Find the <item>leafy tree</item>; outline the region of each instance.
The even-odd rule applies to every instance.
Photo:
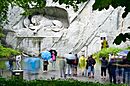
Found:
[[[7,13],[9,5],[13,6],[16,5],[24,9],[25,11],[24,15],[25,14],[28,14],[29,15],[30,8],[33,9],[44,9],[44,8],[46,5],[46,0],[0,0],[0,10],[1,8],[0,15],[1,15],[0,18],[0,24],[2,24],[6,22],[7,17]],[[125,11],[122,16],[123,18],[127,16],[125,15],[129,14],[127,13],[130,12],[130,5],[129,7],[130,1],[128,0],[95,0],[95,2],[93,6],[93,10],[99,9],[99,11],[105,8],[106,9],[108,9],[110,5],[114,7],[115,8],[117,8],[119,6],[125,7]],[[73,6],[74,10],[76,11],[78,8],[77,4],[83,3],[87,1],[90,1],[88,0],[53,0],[53,2],[58,2],[60,4],[66,4],[66,8],[67,7],[71,6],[69,5]]]
[[[118,45],[122,44],[120,43],[122,42],[126,42],[126,40],[130,40],[130,33],[124,33],[126,34],[120,33],[115,39],[113,43],[117,44]]]
[[[94,10],[98,9],[99,11],[105,8],[106,9],[108,9],[110,5],[115,8],[119,7],[117,6],[125,7],[125,10],[123,14],[122,13],[122,18],[125,18],[127,15],[129,11],[130,13],[130,7],[129,3],[130,5],[130,0],[96,0],[96,1],[93,6],[93,10]],[[126,42],[127,39],[130,39],[130,33],[124,33],[126,34],[120,33],[115,39],[113,43],[117,44],[117,45],[121,44],[122,40],[124,42]]]
[[[3,34],[2,27],[0,27],[0,28],[0,39],[6,35]]]
[[[2,46],[0,46],[0,58],[7,57],[9,57],[11,55],[16,55],[20,54],[20,52],[10,48],[6,48]]]
[[[41,9],[44,8],[46,4],[46,0],[0,0],[0,11],[1,9],[0,13],[1,17],[0,15],[0,26],[2,26],[8,22],[7,19],[8,8],[10,4],[13,8],[13,6],[18,6],[24,9],[27,15],[28,13],[29,15],[29,9],[32,8],[34,9],[35,8],[39,9],[37,8]]]
[[[1,8],[0,15],[1,15],[0,18],[0,24],[6,23],[5,22],[7,18],[7,14],[8,8],[9,5],[13,6],[16,5],[24,9],[27,15],[28,13],[30,8],[33,9],[43,9],[46,5],[46,0],[0,0],[0,10]],[[130,5],[129,7],[130,1],[128,0],[95,0],[95,2],[93,6],[93,10],[99,9],[99,11],[105,8],[106,9],[108,9],[110,5],[114,7],[115,8],[119,7],[117,6],[125,7],[125,11],[122,16],[123,18],[127,16],[125,15],[129,14],[127,13],[130,12]],[[77,4],[79,4],[87,1],[89,0],[53,0],[53,2],[58,2],[60,4],[66,4],[66,8],[67,7],[71,6],[69,5],[73,6],[74,10],[77,10],[78,8]]]
[[[104,48],[98,52],[94,54],[94,58],[95,57],[98,59],[102,57],[104,57],[108,58],[110,53],[112,53],[116,55],[118,52],[124,50],[119,48],[109,47],[111,48]]]
[[[24,9],[26,11],[22,14],[27,15],[31,15],[31,12],[29,11],[33,11],[31,10],[35,11],[35,9],[40,9],[38,10],[44,9],[44,8],[46,5],[46,0],[0,0],[0,10],[1,8],[0,15],[1,15],[0,18],[0,26],[3,26],[6,22],[7,24],[7,14],[9,5],[14,6],[16,5]],[[95,2],[93,6],[93,10],[94,10],[98,9],[99,11],[105,8],[106,9],[108,9],[110,5],[115,8],[119,7],[117,6],[125,7],[125,11],[122,16],[124,19],[128,13],[129,11],[130,13],[130,0],[95,0]],[[73,6],[74,10],[76,11],[78,8],[77,4],[82,3],[87,1],[89,0],[53,0],[53,2],[58,2],[60,4],[64,4],[62,3],[66,4],[66,8],[67,7],[71,6],[69,5]],[[130,37],[129,33],[122,34],[122,33],[118,35],[114,41],[114,43],[119,44],[123,41],[124,42],[127,40],[125,39],[130,39]]]
[[[105,8],[106,9],[108,9],[110,5],[115,8],[119,7],[117,6],[125,7],[125,11],[122,16],[124,19],[127,15],[129,11],[130,13],[130,5],[129,7],[130,1],[128,0],[96,0],[93,6],[93,10],[99,9],[99,11]]]

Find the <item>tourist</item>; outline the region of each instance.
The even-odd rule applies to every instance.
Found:
[[[109,75],[110,83],[112,83],[116,84],[116,64],[115,66],[116,61],[114,55],[112,55],[110,61],[108,63],[108,71]]]
[[[101,79],[105,79],[106,77],[106,71],[108,64],[108,60],[107,62],[106,57],[103,57],[99,60],[101,60]]]
[[[65,55],[67,63],[66,74],[67,75],[71,76],[72,72],[72,65],[75,58],[75,57],[70,51],[70,53]]]
[[[55,70],[56,64],[56,60],[57,54],[56,50],[52,50],[52,48],[49,52],[51,53],[51,60],[52,66],[52,70]]]
[[[79,65],[82,75],[83,76],[84,76],[85,66],[86,68],[86,63],[85,56],[83,54],[79,59]]]
[[[12,54],[9,58],[9,70],[12,71],[13,69],[13,63],[15,60],[13,55]]]
[[[61,79],[62,77],[66,78],[66,73],[65,75],[66,67],[66,62],[65,57],[61,57],[61,59],[59,61],[60,75]]]
[[[77,76],[77,68],[79,60],[78,56],[77,55],[76,53],[75,56],[76,57],[73,61],[73,76]]]
[[[91,54],[90,58],[89,56],[87,61],[88,71],[88,77],[90,78],[94,78],[94,66],[96,63],[95,58],[94,60]]]
[[[17,55],[16,58],[16,68],[17,70],[21,70],[21,63],[20,65],[21,59],[21,55]]]
[[[48,66],[49,62],[48,61],[51,57],[51,53],[44,48],[43,50],[42,48],[41,57],[43,60],[43,71],[47,72],[48,70]]]
[[[128,57],[124,57],[123,60],[122,64],[124,65],[123,80],[123,83],[130,83],[130,61],[126,58]]]

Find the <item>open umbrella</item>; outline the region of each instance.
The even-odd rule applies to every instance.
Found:
[[[51,57],[51,53],[48,51],[45,51],[41,52],[41,57],[45,60],[49,60]]]
[[[65,54],[64,57],[71,60],[74,59],[76,59],[75,55],[71,54]]]
[[[57,55],[57,51],[52,49],[49,51],[52,55],[52,52],[56,53],[55,54],[56,57]]]
[[[124,50],[118,53],[117,54],[121,56],[127,56],[127,55],[129,51],[130,50]]]

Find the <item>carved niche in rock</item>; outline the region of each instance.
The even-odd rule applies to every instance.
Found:
[[[63,26],[62,22],[58,20],[52,20],[45,17],[41,15],[34,15],[33,17],[32,15],[30,22],[29,29],[32,30],[34,34],[38,34],[36,33],[41,29],[48,29],[46,27],[58,28],[58,30],[62,28]]]

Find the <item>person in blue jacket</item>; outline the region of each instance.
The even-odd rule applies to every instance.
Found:
[[[112,83],[116,84],[116,64],[115,66],[116,62],[116,61],[114,57],[112,57],[108,63],[108,71],[109,75],[110,83]]]

